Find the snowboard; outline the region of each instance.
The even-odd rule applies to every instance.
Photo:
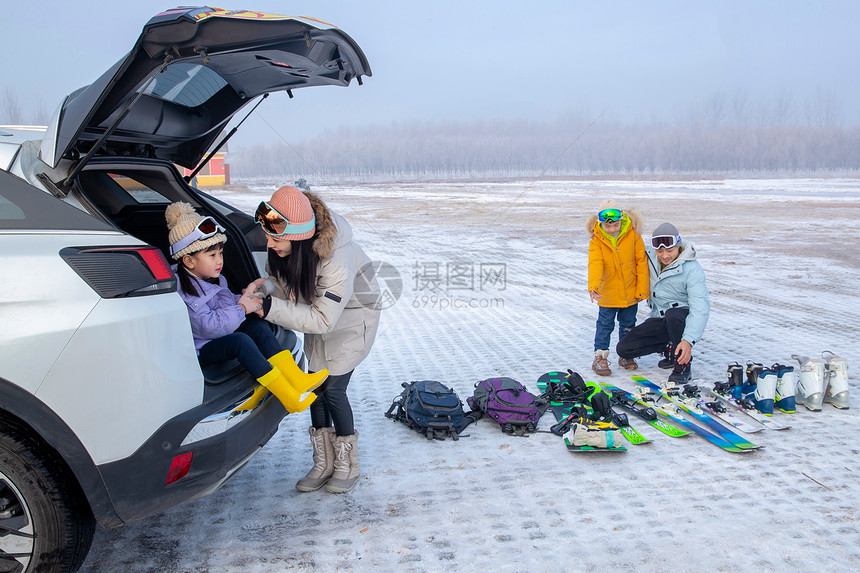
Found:
[[[571,402],[555,401],[550,401],[550,409],[558,422],[562,422],[568,419],[571,415],[575,415],[575,412],[577,404]],[[617,444],[608,448],[601,448],[593,446],[579,446],[572,443],[568,436],[564,436],[564,441],[568,450],[572,452],[613,452],[626,451],[626,447],[622,444]],[[550,383],[563,384],[567,376],[566,372],[553,371],[542,374],[537,381],[537,388],[541,394],[545,394],[548,388]]]

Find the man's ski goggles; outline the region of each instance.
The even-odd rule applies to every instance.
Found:
[[[652,246],[656,249],[668,248],[672,248],[679,244],[680,240],[680,235],[675,235],[673,236],[656,236],[651,238],[651,242]]]
[[[172,256],[186,248],[196,241],[210,238],[218,233],[224,233],[225,229],[216,223],[213,218],[207,216],[200,221],[192,232],[185,237],[170,246],[170,255]]]
[[[306,233],[315,229],[315,216],[309,221],[305,223],[296,225],[292,224],[275,209],[265,201],[258,206],[255,216],[255,222],[261,225],[265,233],[272,236],[281,237],[285,235],[297,235]]]
[[[600,222],[613,222],[621,220],[623,214],[621,210],[617,209],[606,209],[599,212],[598,217]]]

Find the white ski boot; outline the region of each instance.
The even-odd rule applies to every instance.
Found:
[[[796,391],[798,376],[794,368],[795,367],[778,364],[773,367],[777,372],[778,379],[775,392],[775,401],[774,406],[784,413],[796,413]]]
[[[822,352],[822,357],[825,361],[825,376],[827,380],[827,389],[824,396],[824,401],[830,403],[835,407],[841,409],[848,409],[849,405],[848,370],[847,359],[843,357],[837,356],[832,352],[827,350]]]
[[[773,415],[773,409],[778,379],[778,371],[773,369],[764,369],[759,373],[756,387],[753,394],[757,410],[763,414],[769,416]]]
[[[799,362],[800,369],[796,391],[796,403],[803,404],[809,411],[820,411],[824,400],[825,380],[825,361],[822,359],[811,359],[807,357],[794,354],[792,358]]]

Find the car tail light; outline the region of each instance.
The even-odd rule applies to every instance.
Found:
[[[103,298],[117,298],[176,292],[176,279],[161,251],[154,247],[68,247],[61,250],[59,254],[80,277]]]
[[[172,461],[166,479],[165,485],[169,485],[185,477],[189,472],[193,455],[193,452],[189,452],[175,456]]]

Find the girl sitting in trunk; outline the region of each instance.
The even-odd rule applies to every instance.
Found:
[[[254,298],[255,283],[250,284],[240,296],[228,290],[226,279],[221,274],[223,266],[223,244],[227,241],[224,230],[213,218],[200,216],[189,203],[178,202],[169,205],[165,213],[169,232],[170,255],[178,263],[171,267],[178,279],[178,291],[188,308],[194,342],[201,368],[210,364],[236,358],[261,385],[239,409],[251,410],[263,398],[267,390],[272,392],[289,412],[298,412],[307,408],[316,397],[312,392],[303,401],[300,395],[319,386],[327,378],[328,370],[322,370],[314,374],[306,374],[298,368],[289,350],[283,350],[269,325],[256,316],[246,317],[262,309],[261,298]]]

